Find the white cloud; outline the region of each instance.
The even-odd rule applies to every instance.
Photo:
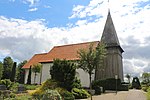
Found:
[[[33,6],[37,4],[40,0],[24,0],[22,1],[26,4],[28,4],[29,2],[30,6]]]
[[[19,60],[28,59],[36,53],[47,52],[54,46],[56,45],[60,45],[68,43],[77,43],[85,41],[92,41],[96,39],[99,39],[97,35],[100,35],[96,33],[99,33],[98,24],[96,28],[95,26],[95,23],[83,24],[85,23],[79,23],[78,26],[70,28],[62,27],[63,28],[52,27],[54,28],[49,28],[45,26],[43,20],[28,21],[20,19],[16,19],[12,18],[9,19],[5,17],[1,16],[0,19],[0,43],[2,49],[5,50],[10,51],[5,55],[10,55]],[[93,30],[90,29],[92,28]],[[83,31],[84,29],[84,33]],[[82,31],[82,35],[81,33]]]
[[[93,16],[94,15],[99,16],[103,14],[105,14],[103,13],[107,11],[103,9],[107,7],[106,2],[103,2],[103,0],[91,0],[90,4],[88,6],[84,6],[80,5],[74,6],[73,11],[73,13],[71,17],[68,18],[77,18],[75,17],[80,18],[84,18],[88,16]]]
[[[137,59],[134,58],[130,59],[124,59],[123,63],[124,61],[124,73],[128,73],[129,74],[133,77],[138,76],[140,76],[141,73],[146,72],[144,71],[148,66],[148,60],[146,59],[141,58],[143,59]]]
[[[31,12],[36,11],[39,9],[37,8],[32,8],[27,11]]]
[[[50,28],[46,27],[44,21],[40,20],[28,21],[20,19],[7,18],[2,16],[0,18],[0,44],[2,51],[0,48],[0,56],[5,54],[6,55],[10,55],[14,58],[20,60],[28,59],[36,53],[47,52],[55,45],[60,45],[68,43],[75,43],[100,40],[103,30],[107,15],[108,11],[108,5],[107,1],[99,0],[91,0],[88,6],[79,5],[75,5],[73,9],[72,15],[68,18],[72,19],[75,18],[79,18],[72,27],[72,23],[68,24],[68,27],[56,27]],[[150,22],[149,20],[150,16],[150,5],[139,6],[143,3],[149,0],[114,0],[110,2],[109,6],[111,13],[112,17],[121,45],[125,51],[123,55],[124,61],[124,73],[130,73],[134,75],[138,75],[143,72],[148,70],[150,58],[149,54],[150,48],[150,32],[149,28]],[[40,0],[24,0],[32,5]],[[1,53],[4,52],[6,53]]]
[[[45,5],[44,4],[44,8],[53,8],[51,6]]]

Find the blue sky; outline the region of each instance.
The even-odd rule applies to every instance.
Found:
[[[128,73],[134,76],[139,75],[144,72],[150,72],[150,32],[149,28],[150,22],[150,0],[110,0],[109,5],[107,0],[0,0],[0,60],[2,61],[5,56],[11,56],[15,61],[19,62],[24,60],[28,60],[35,54],[48,52],[53,47],[57,45],[62,45],[76,43],[87,42],[92,41],[96,41],[100,40],[108,13],[108,8],[110,8],[111,15],[119,38],[120,43],[125,52],[123,55],[124,73]]]
[[[7,17],[7,18],[11,18],[22,19],[30,21],[40,19],[44,19],[48,27],[59,27],[66,26],[67,23],[73,23],[75,19],[67,19],[69,18],[67,17],[72,15],[72,10],[75,5],[86,5],[91,1],[89,0],[1,0],[0,5],[0,14]]]

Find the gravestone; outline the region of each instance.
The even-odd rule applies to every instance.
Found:
[[[0,90],[6,90],[6,86],[4,85],[0,85]]]
[[[18,89],[18,93],[26,92],[26,89],[24,85],[20,84],[19,83]]]

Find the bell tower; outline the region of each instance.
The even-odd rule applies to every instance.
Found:
[[[121,47],[117,35],[112,19],[110,12],[110,11],[109,9],[106,21],[102,35],[101,40],[100,42],[104,43],[106,46],[107,52],[106,56],[104,60],[103,69],[101,70],[102,69],[97,69],[96,71],[95,78],[96,80],[101,79],[111,78],[115,78],[116,74],[123,82],[123,67],[122,58],[122,54],[124,51]]]

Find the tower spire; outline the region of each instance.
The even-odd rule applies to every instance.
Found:
[[[110,10],[108,10],[107,20],[106,21],[103,32],[101,39],[101,41],[107,45],[107,46],[112,45],[116,46],[120,46],[120,45],[117,35],[114,24],[113,23],[112,18],[110,12]]]
[[[104,59],[103,66],[104,70],[102,71],[97,68],[95,73],[96,73],[95,79],[98,80],[98,79],[115,78],[116,74],[123,82],[123,70],[122,57],[122,53],[124,52],[120,45],[119,40],[117,36],[117,35],[114,24],[113,23],[113,22],[110,11],[108,8],[108,13],[106,21],[102,35],[101,40],[101,42],[105,44],[106,45],[107,55],[106,53],[106,58]],[[108,0],[108,2],[109,4],[109,0]]]

